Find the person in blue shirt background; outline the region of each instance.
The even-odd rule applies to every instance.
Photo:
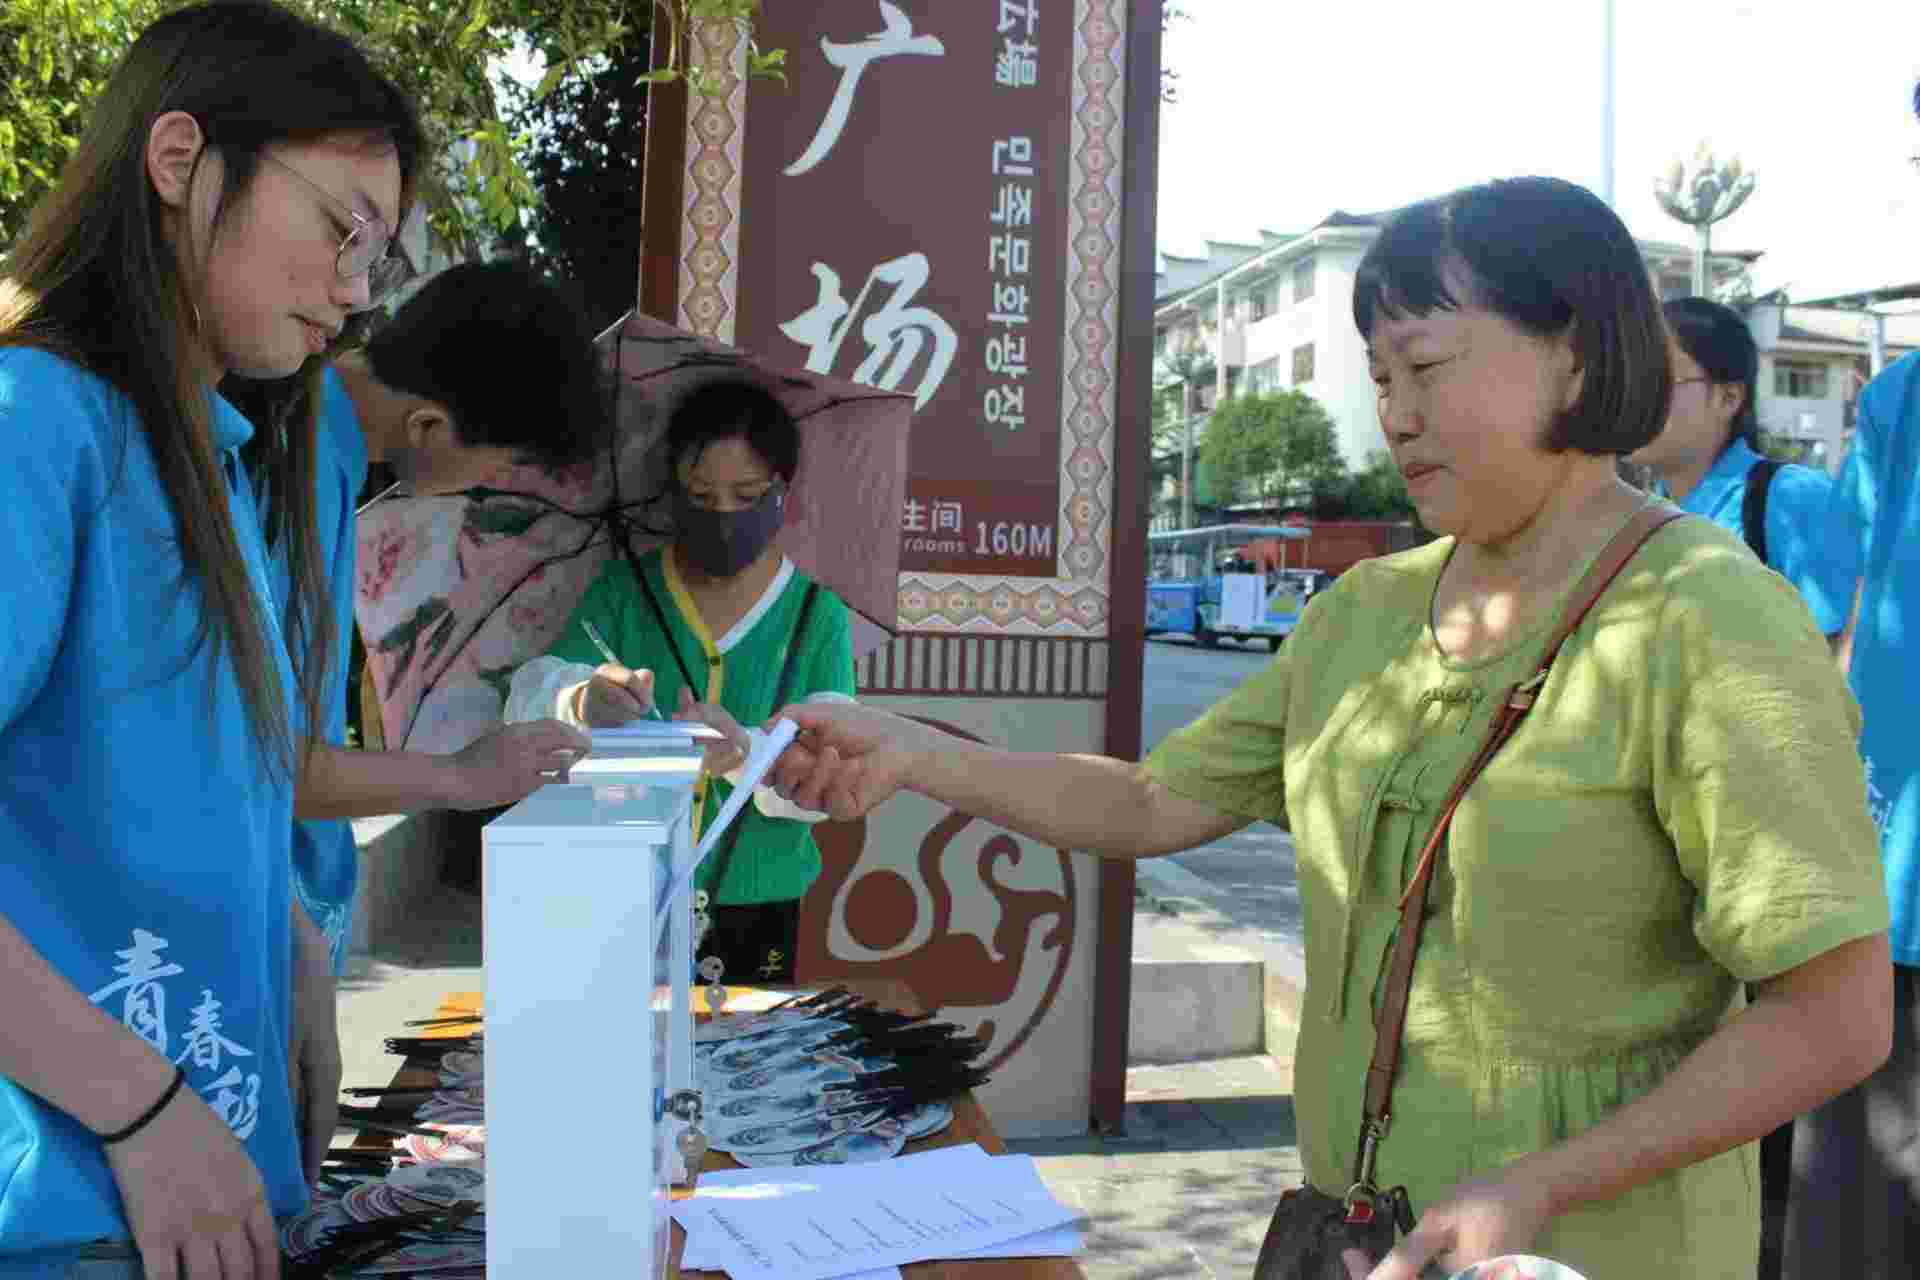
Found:
[[[1920,634],[1920,352],[1892,362],[1866,386],[1858,399],[1854,440],[1833,491],[1828,530],[1836,558],[1854,558],[1860,566],[1849,639],[1841,654],[1861,709],[1869,809],[1879,829],[1891,915],[1890,942],[1894,984],[1893,1052],[1884,1067],[1859,1085],[1798,1121],[1794,1142],[1794,1193],[1788,1216],[1784,1275],[1792,1280],[1840,1276],[1907,1280],[1920,1272],[1920,656],[1914,645]],[[1912,108],[1920,120],[1920,84],[1915,84]]]
[[[346,38],[264,2],[178,8],[145,28],[95,101],[76,151],[9,251],[0,285],[0,539],[11,558],[0,614],[0,1009],[0,1275],[250,1279],[278,1273],[275,1217],[300,1210],[332,1134],[341,1071],[326,943],[290,893],[293,780],[302,768],[301,716],[324,699],[308,663],[291,663],[277,620],[258,513],[238,454],[252,427],[215,389],[224,377],[285,378],[318,355],[391,278],[386,250],[410,203],[423,139],[411,104]],[[308,518],[291,527],[297,541],[315,537]]]
[[[329,941],[335,973],[343,972],[352,923],[358,858],[348,818],[432,808],[483,809],[516,802],[546,782],[556,752],[588,745],[578,731],[552,720],[498,728],[456,755],[345,750],[346,660],[353,636],[356,559],[355,507],[372,461],[390,465],[403,489],[421,495],[456,493],[474,487],[503,467],[526,462],[555,469],[585,460],[606,445],[611,420],[609,390],[586,316],[571,298],[518,262],[499,261],[454,265],[431,278],[357,349],[340,352],[296,382],[237,389],[238,402],[267,427],[248,454],[263,483],[276,592],[281,603],[324,595],[331,605],[327,690],[320,736],[296,792],[295,892]],[[313,515],[319,543],[313,572],[327,585],[324,593],[293,588],[302,567],[276,513],[294,513],[291,485],[304,467],[274,458],[275,446],[290,450],[313,440]],[[289,614],[290,632],[303,621]]]
[[[1854,557],[1833,554],[1824,530],[1832,483],[1826,473],[1805,466],[1772,464],[1761,452],[1755,402],[1760,353],[1746,322],[1734,309],[1704,298],[1686,297],[1665,303],[1675,381],[1670,411],[1661,435],[1631,458],[1654,471],[1660,490],[1688,513],[1704,516],[1744,539],[1762,560],[1796,587],[1820,630],[1836,642],[1845,627],[1858,566]]]

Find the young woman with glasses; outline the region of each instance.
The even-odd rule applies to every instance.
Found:
[[[251,426],[215,389],[223,378],[285,379],[317,356],[394,279],[388,248],[411,200],[422,137],[411,105],[348,40],[263,2],[179,8],[144,30],[98,97],[78,149],[6,258],[0,295],[0,539],[14,556],[0,613],[0,1007],[0,1270],[44,1276],[253,1277],[277,1274],[276,1216],[299,1210],[331,1135],[340,1068],[326,945],[289,895],[293,791],[326,682],[325,596],[294,599],[295,644],[273,604],[258,513],[239,458]],[[315,538],[310,513],[290,512],[290,538],[310,556]]]

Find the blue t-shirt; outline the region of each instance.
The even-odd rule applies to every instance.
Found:
[[[190,645],[201,610],[198,587],[183,578],[171,511],[146,439],[125,396],[74,364],[38,350],[0,349],[0,543],[11,557],[0,612],[0,911],[62,976],[185,1071],[188,1085],[234,1129],[258,1165],[274,1213],[295,1213],[307,1202],[289,1094],[291,781],[259,748],[230,659]],[[61,1275],[76,1245],[130,1236],[100,1143],[80,1123],[0,1078],[0,1276]],[[262,603],[271,599],[258,516],[237,455],[251,427],[217,395],[211,404],[235,531]],[[277,632],[268,641],[289,692],[292,679]]]
[[[1855,439],[1834,490],[1829,527],[1836,555],[1854,555],[1863,566],[1861,602],[1849,678],[1863,714],[1862,750],[1866,758],[1869,806],[1880,831],[1892,913],[1891,948],[1895,963],[1920,967],[1920,657],[1914,642],[1920,635],[1920,493],[1916,493],[1916,472],[1920,472],[1920,352],[1903,357],[1870,382],[1860,397]]]
[[[368,455],[363,431],[340,376],[330,367],[324,375],[316,441],[315,525],[335,616],[334,659],[322,739],[337,746],[345,743],[348,665],[353,633],[356,556],[354,508],[368,473]],[[328,938],[336,974],[342,972],[351,938],[358,858],[350,823],[344,820],[296,820],[292,840],[295,890],[308,915]],[[275,549],[273,572],[275,595],[283,609],[290,589],[290,571],[283,538]]]
[[[1826,525],[1833,483],[1823,471],[1789,464],[1776,470],[1769,488],[1765,523],[1768,564],[1796,587],[1822,633],[1833,635],[1843,631],[1849,614],[1858,573],[1857,557],[1831,554]],[[1679,507],[1689,513],[1703,516],[1745,540],[1743,512],[1748,474],[1763,458],[1743,440],[1736,437]]]

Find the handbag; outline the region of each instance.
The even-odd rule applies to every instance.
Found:
[[[1564,643],[1648,538],[1682,513],[1667,503],[1646,505],[1617,532],[1578,584],[1532,675],[1509,689],[1479,748],[1456,779],[1399,904],[1400,918],[1376,1023],[1375,1045],[1367,1073],[1362,1127],[1349,1188],[1340,1198],[1307,1185],[1284,1193],[1274,1211],[1253,1272],[1253,1280],[1350,1280],[1342,1254],[1354,1249],[1376,1264],[1392,1247],[1398,1235],[1413,1231],[1415,1215],[1404,1185],[1382,1191],[1377,1181],[1376,1156],[1391,1123],[1391,1096],[1398,1065],[1412,976],[1432,877],[1452,819],[1463,796],[1529,713]],[[1444,1275],[1431,1265],[1426,1275]]]

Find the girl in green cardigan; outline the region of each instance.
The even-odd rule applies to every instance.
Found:
[[[796,422],[774,396],[750,380],[729,379],[708,383],[685,398],[668,419],[665,447],[674,487],[674,539],[664,549],[614,556],[585,594],[551,653],[516,672],[505,717],[513,721],[554,716],[580,727],[614,727],[652,714],[656,703],[722,728],[736,746],[710,765],[697,790],[696,825],[710,821],[730,791],[755,729],[788,701],[852,701],[854,682],[848,611],[840,598],[801,575],[773,542],[783,522],[785,496],[797,469],[799,442]],[[699,871],[698,883],[714,903],[702,954],[718,956],[732,981],[779,982],[791,980],[799,900],[820,872],[820,857],[809,827],[821,818],[761,787],[738,821],[730,855],[725,840]],[[589,627],[621,661],[607,662]]]

